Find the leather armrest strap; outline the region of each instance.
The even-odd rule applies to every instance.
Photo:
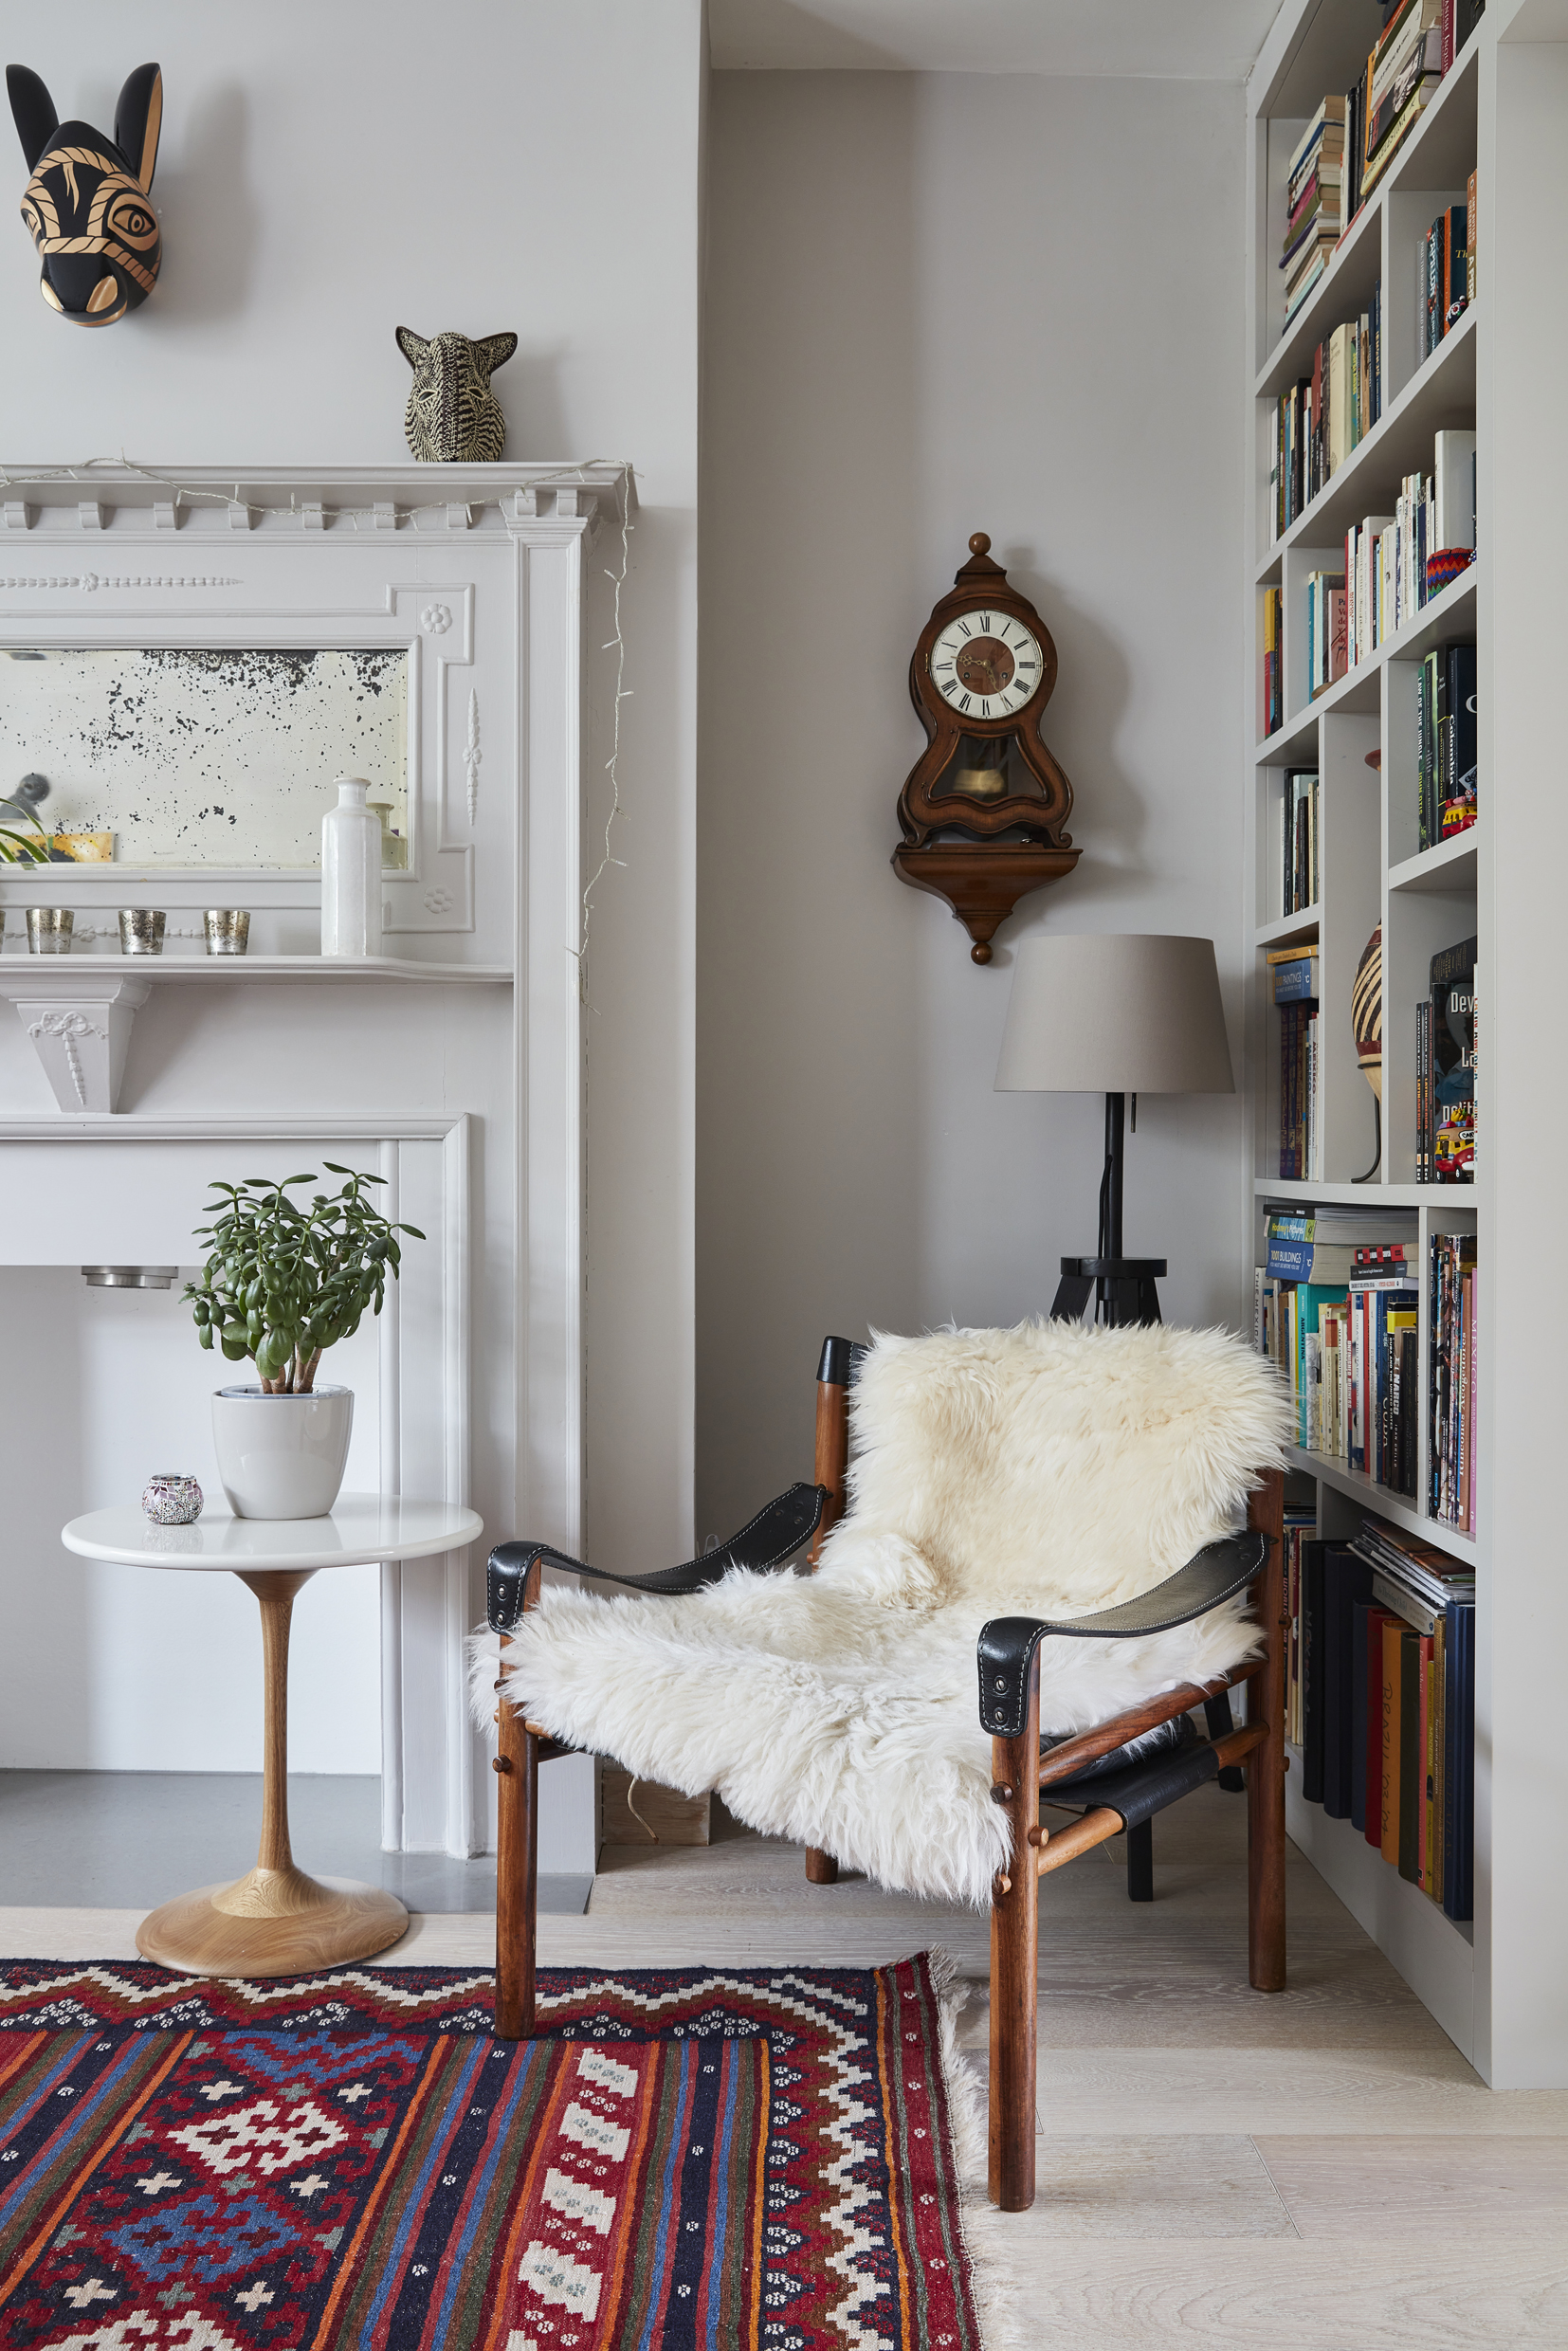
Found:
[[[1045,1637],[1129,1638],[1165,1631],[1208,1613],[1249,1584],[1264,1565],[1271,1538],[1258,1530],[1248,1530],[1207,1544],[1194,1558],[1147,1593],[1110,1609],[1067,1620],[1042,1620],[1024,1616],[994,1618],[982,1627],[977,1647],[981,1727],[994,1737],[1014,1738],[1022,1735],[1029,1676],[1038,1645]]]
[[[510,1633],[521,1619],[524,1578],[534,1560],[649,1595],[674,1596],[699,1592],[721,1579],[735,1566],[764,1574],[782,1567],[811,1537],[820,1522],[827,1497],[825,1488],[797,1482],[767,1505],[723,1545],[681,1565],[638,1576],[604,1570],[566,1555],[548,1543],[514,1540],[498,1545],[489,1556],[486,1582],[487,1619],[492,1631]]]

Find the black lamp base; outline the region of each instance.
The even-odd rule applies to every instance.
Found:
[[[1161,1318],[1156,1282],[1168,1271],[1165,1259],[1131,1259],[1122,1255],[1122,1204],[1124,1095],[1106,1093],[1105,1158],[1100,1195],[1100,1244],[1097,1255],[1061,1259],[1061,1278],[1049,1319],[1081,1321],[1093,1293],[1096,1321],[1113,1329],[1160,1323]]]
[[[1082,1320],[1092,1291],[1097,1296],[1096,1321],[1113,1328],[1160,1323],[1162,1320],[1156,1284],[1168,1270],[1166,1260],[1099,1257],[1064,1257],[1061,1261],[1062,1279],[1052,1304],[1050,1320]]]

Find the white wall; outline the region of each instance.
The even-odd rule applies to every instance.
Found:
[[[6,1637],[0,1648],[0,1768],[254,1771],[260,1769],[262,1692],[256,1600],[234,1576],[107,1566],[65,1553],[58,1540],[65,1517],[136,1499],[150,1469],[161,1466],[194,1472],[210,1504],[224,1507],[210,1430],[214,1357],[197,1349],[179,1292],[113,1292],[87,1288],[76,1266],[0,1267],[0,1337],[8,1371],[8,1423],[18,1461],[0,1566]],[[378,1569],[374,1565],[317,1576],[297,1603],[291,1659],[290,1763],[298,1771],[374,1773],[380,1768]],[[377,1340],[373,1321],[331,1357],[331,1376],[355,1390],[355,1425],[345,1483],[354,1491],[379,1485]]]
[[[166,116],[155,196],[165,237],[161,283],[139,313],[96,335],[62,322],[38,296],[36,255],[14,217],[0,243],[7,383],[0,461],[66,462],[123,452],[151,465],[371,462],[406,456],[401,421],[410,380],[392,329],[520,332],[520,353],[494,383],[509,419],[508,456],[539,459],[629,456],[637,466],[642,503],[624,612],[629,645],[621,778],[628,817],[598,895],[593,932],[589,1451],[591,1546],[634,1558],[679,1557],[689,1537],[692,1365],[693,911],[700,0],[452,0],[437,12],[405,0],[325,7],[289,0],[249,9],[150,0],[131,17],[108,0],[45,13],[3,0],[4,52],[43,74],[61,112],[109,128],[122,76],[145,57],[163,64]],[[16,194],[26,173],[6,126]]]
[[[1008,1321],[1049,1307],[1060,1254],[1094,1247],[1102,1102],[992,1093],[1015,939],[1033,928],[1194,931],[1216,939],[1239,1060],[1237,719],[1243,654],[1233,583],[1242,491],[1243,101],[1234,85],[1023,77],[718,73],[711,87],[705,335],[699,996],[699,1519],[724,1533],[811,1461],[813,1361],[824,1332]],[[1075,786],[1076,874],[1022,905],[983,971],[946,908],[893,875],[897,793],[924,739],[907,701],[908,655],[978,528],[1055,635],[1061,678],[1043,731]],[[1166,1317],[1194,1323],[1241,1315],[1244,1151],[1235,1103],[1144,1099],[1128,1156],[1127,1248],[1170,1257]]]

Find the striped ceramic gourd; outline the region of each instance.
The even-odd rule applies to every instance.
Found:
[[[1382,980],[1381,930],[1380,923],[1374,931],[1359,959],[1352,991],[1352,1017],[1358,1066],[1381,1103],[1382,1030]]]

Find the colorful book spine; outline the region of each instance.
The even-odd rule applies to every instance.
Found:
[[[1263,651],[1260,702],[1260,738],[1266,738],[1277,732],[1283,723],[1283,680],[1282,597],[1280,588],[1266,588],[1263,596]]]
[[[1429,1377],[1429,1512],[1434,1520],[1468,1532],[1473,1531],[1475,1516],[1473,1367],[1477,1244],[1473,1234],[1432,1235],[1429,1277],[1430,1369]]]

